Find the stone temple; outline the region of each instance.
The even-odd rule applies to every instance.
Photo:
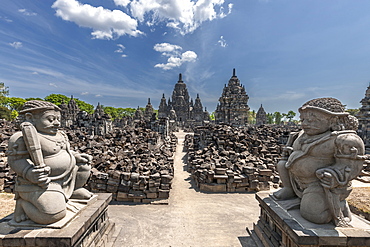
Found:
[[[359,136],[363,139],[366,149],[370,147],[370,120],[369,122],[370,116],[370,83],[366,91],[365,96],[360,102],[362,105],[359,112],[356,116],[359,122],[358,132]]]
[[[260,125],[267,124],[267,114],[264,109],[262,105],[262,103],[259,109],[256,114],[256,125]]]
[[[245,87],[240,84],[240,81],[236,75],[235,69],[233,69],[233,74],[229,81],[227,87],[225,83],[225,86],[223,92],[219,100],[215,113],[215,119],[216,123],[225,123],[234,126],[240,126],[244,125],[248,123],[248,114],[249,110],[248,101],[249,97],[246,93]]]
[[[175,120],[179,127],[184,127],[201,126],[205,124],[203,123],[209,122],[209,114],[207,110],[203,110],[203,107],[198,93],[194,103],[190,97],[186,85],[182,79],[182,75],[180,72],[178,82],[176,83],[172,94],[172,98],[167,101],[164,94],[161,99],[158,111],[158,118],[168,118],[171,120]]]

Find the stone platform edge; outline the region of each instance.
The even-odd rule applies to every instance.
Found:
[[[112,194],[108,193],[97,193],[98,197],[96,201],[82,210],[70,223],[61,229],[40,228],[34,227],[16,227],[8,225],[8,221],[12,218],[8,216],[0,221],[0,246],[56,246],[60,247],[65,246],[104,246],[109,237],[107,234],[112,234],[114,230],[114,223],[108,220],[107,208],[112,198]]]
[[[349,228],[336,227],[332,224],[326,224],[320,225],[311,223],[301,217],[299,213],[299,209],[287,210],[276,201],[269,196],[269,192],[258,192],[255,196],[260,205],[261,213],[258,222],[254,226],[253,230],[248,230],[258,246],[308,246],[312,247],[317,246],[370,246],[370,222],[353,214],[353,219],[351,223],[354,226]]]

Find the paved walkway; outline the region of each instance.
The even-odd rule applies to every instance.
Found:
[[[155,246],[168,247],[187,246],[195,247],[240,246],[245,247],[254,246],[254,242],[246,231],[246,227],[252,228],[253,222],[257,222],[259,214],[259,207],[253,193],[205,193],[197,191],[192,185],[184,161],[186,154],[182,151],[184,138],[186,133],[182,132],[175,133],[178,138],[178,143],[175,156],[174,169],[175,174],[169,200],[169,205],[149,205],[143,204],[135,205],[121,204],[110,205],[108,211],[110,219],[116,223],[115,242],[114,246],[143,246],[148,247]]]

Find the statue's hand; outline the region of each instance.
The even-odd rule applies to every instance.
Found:
[[[51,179],[49,178],[50,168],[49,166],[45,166],[41,167],[41,166],[36,167],[36,166],[31,168],[27,171],[26,178],[32,183],[39,185],[39,186],[44,188],[50,183]]]
[[[87,154],[85,154],[75,153],[74,155],[76,159],[76,162],[79,163],[91,163],[92,159],[92,156]]]
[[[337,177],[335,173],[332,169],[322,168],[323,169],[318,169],[316,172],[316,176],[319,178],[320,182],[320,183],[324,188],[328,188],[331,189],[339,186],[339,183]]]

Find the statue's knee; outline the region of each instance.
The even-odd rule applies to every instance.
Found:
[[[314,193],[308,193],[310,194],[305,194],[302,198],[301,203],[300,210],[302,217],[312,222],[319,224],[323,224],[327,223],[331,221],[331,215],[328,207],[327,202],[325,197],[319,193],[318,194]]]
[[[66,210],[66,201],[65,197],[61,192],[53,191],[46,191],[41,195],[37,198],[37,202],[36,206],[40,212],[49,215],[59,215],[59,213]]]

